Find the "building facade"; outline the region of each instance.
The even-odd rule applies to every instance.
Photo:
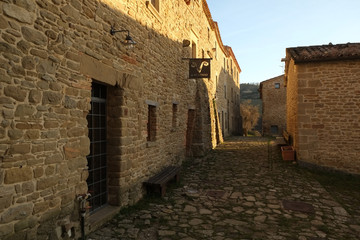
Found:
[[[287,131],[291,136],[296,152],[297,160],[302,164],[355,174],[360,174],[359,144],[360,140],[360,96],[360,43],[349,43],[348,44],[328,45],[291,48],[286,49],[286,58],[285,79],[287,87]]]
[[[201,156],[222,141],[222,136],[236,131],[237,111],[235,96],[239,95],[239,74],[241,70],[231,49],[222,44],[218,27],[212,19],[206,1],[119,0],[77,1],[24,0],[20,1],[1,1],[0,6],[0,100],[1,110],[0,147],[0,239],[45,239],[78,238],[80,233],[79,199],[89,191],[92,195],[89,200],[91,207],[86,219],[87,229],[91,229],[113,209],[136,203],[144,194],[142,182],[168,165],[180,165],[186,156],[191,157]],[[211,58],[211,79],[188,79],[189,62],[185,59],[192,58]],[[122,43],[129,34],[137,43],[133,49],[129,49]],[[126,30],[111,35],[110,30],[112,26],[116,30]],[[221,129],[227,120],[228,132]]]
[[[284,75],[269,79],[260,83],[260,97],[262,100],[262,136],[269,135],[275,136],[282,134],[283,130],[286,130],[286,91],[284,79]]]

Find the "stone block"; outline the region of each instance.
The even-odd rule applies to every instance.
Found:
[[[65,99],[64,104],[65,108],[73,109],[77,107],[77,101],[68,96],[65,96]]]
[[[37,190],[42,190],[55,186],[58,182],[59,178],[55,176],[53,177],[48,177],[40,179],[37,182]]]
[[[41,214],[40,221],[41,223],[45,222],[49,220],[54,219],[61,213],[61,209],[59,207],[55,207],[57,208],[50,209],[47,211],[42,215]],[[55,226],[51,226],[53,230],[53,228]]]
[[[47,166],[45,170],[45,175],[48,176],[53,175],[55,172],[55,168],[52,164],[52,166]]]
[[[2,238],[6,236],[9,235],[14,232],[14,223],[10,223],[6,224],[0,224],[0,239],[4,239]]]
[[[87,161],[85,157],[83,158],[75,158],[69,159],[67,163],[68,167],[68,169],[72,172],[74,172],[78,170],[79,169],[85,169],[87,165]]]
[[[2,112],[3,117],[6,119],[13,119],[14,115],[14,111],[12,110],[7,109],[3,109]]]
[[[26,139],[30,139],[35,140],[40,138],[40,131],[38,130],[27,130],[25,133],[25,134],[24,138]]]
[[[8,86],[4,88],[4,94],[9,97],[11,97],[18,101],[23,102],[27,96],[26,91],[25,91],[18,87],[14,86]]]
[[[33,171],[34,173],[34,178],[39,178],[43,176],[44,175],[44,171],[43,167],[36,167],[36,169],[35,167]]]
[[[29,227],[29,223],[27,219],[23,219],[25,220],[17,221],[19,222],[15,223],[14,228],[15,232],[18,232],[25,229]]]
[[[70,159],[75,158],[80,156],[81,152],[79,148],[69,147],[70,146],[65,146],[64,149],[65,157],[66,159]]]
[[[43,91],[43,96],[42,103],[45,104],[51,104],[53,105],[60,104],[63,96],[62,95],[61,93],[49,91],[45,91],[44,93]]]
[[[57,128],[59,127],[59,122],[57,121],[45,121],[44,124],[44,126],[46,129]]]
[[[31,152],[33,153],[37,153],[45,151],[44,150],[44,144],[42,143],[38,144],[32,144]]]
[[[68,16],[74,19],[74,20],[78,20],[80,16],[80,14],[78,10],[77,10],[73,7],[69,5],[67,5],[60,9]]]
[[[64,206],[70,203],[71,202],[73,202],[76,197],[75,198],[75,193],[73,192],[67,192],[69,193],[65,193],[60,196],[61,198],[61,206]]]
[[[0,212],[5,209],[11,206],[13,200],[14,190],[13,188],[7,188],[1,187],[0,190],[1,190],[0,201]]]
[[[29,194],[33,192],[35,188],[34,183],[31,181],[27,181],[29,182],[23,182],[22,185],[22,194],[25,195]]]
[[[6,130],[4,128],[0,128],[0,139],[1,139],[5,138],[6,134]]]
[[[4,29],[8,27],[8,23],[6,19],[5,19],[3,15],[1,15],[0,18],[0,29]]]
[[[14,100],[10,99],[12,98],[6,97],[0,97],[0,104],[14,104]]]
[[[55,82],[50,82],[50,85],[49,86],[51,90],[56,91],[61,91],[62,89],[62,87],[59,83]]]
[[[30,216],[31,216],[33,209],[33,204],[31,203],[26,203],[24,204],[16,205],[16,206],[8,208],[9,209],[5,210],[1,216],[1,220],[0,223],[7,223],[11,222],[15,220],[19,220],[24,219]]]
[[[26,166],[25,167],[17,168],[6,169],[5,172],[5,176],[4,183],[6,184],[10,184],[28,181],[32,179],[33,177],[33,172],[31,168]]]
[[[24,26],[22,28],[21,26],[21,31],[25,40],[26,40],[33,43],[37,45],[45,46],[47,42],[47,37],[41,32],[37,30]]]
[[[45,142],[44,145],[44,151],[52,151],[56,150],[57,146],[57,143],[55,142]]]
[[[17,6],[13,4],[4,4],[3,7],[4,14],[11,18],[15,19],[20,22],[24,23],[31,24],[33,23],[36,17],[34,13],[30,12],[23,8]]]
[[[32,103],[39,103],[41,100],[42,95],[41,91],[37,90],[31,90],[29,93],[29,102]]]
[[[38,87],[42,90],[48,90],[49,88],[49,83],[46,81],[39,81],[36,83]]]
[[[72,127],[74,128],[70,128],[68,131],[68,137],[80,137],[84,135],[85,133],[85,132],[84,128],[78,127]]]
[[[43,50],[35,49],[34,48],[30,50],[30,52],[33,56],[37,56],[43,59],[46,59],[48,56],[47,52]]]
[[[12,129],[8,130],[8,135],[11,140],[17,140],[21,138],[22,138],[23,134],[23,131],[16,129]]]
[[[35,107],[31,105],[23,104],[19,105],[18,105],[15,112],[15,116],[20,117],[32,116],[36,111]]]
[[[58,138],[60,135],[59,129],[55,129],[57,130],[51,130],[45,131],[41,133],[41,138],[44,139],[49,139]]]
[[[35,63],[36,65],[34,58],[31,56],[25,56],[22,60],[22,64],[23,68],[29,70],[33,70],[35,67]]]
[[[63,157],[60,153],[56,153],[54,154],[50,154],[46,157],[45,162],[45,164],[50,164],[61,163],[59,162],[63,161]]]
[[[42,202],[38,202],[34,204],[33,213],[34,215],[40,213],[47,211],[49,208],[49,202],[47,201],[44,202],[43,200]]]

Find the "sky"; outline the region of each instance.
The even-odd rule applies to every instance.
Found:
[[[212,16],[213,20],[218,23],[223,44],[232,47],[233,51],[242,70],[240,77],[240,83],[257,83],[280,75],[284,73],[284,64],[280,60],[285,57],[285,49],[291,47],[330,44],[328,43],[336,44],[352,42],[360,42],[360,0],[240,0],[207,0]]]

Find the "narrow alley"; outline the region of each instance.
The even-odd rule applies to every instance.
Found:
[[[199,159],[184,163],[181,182],[168,191],[165,198],[146,198],[136,205],[123,211],[106,225],[91,234],[87,239],[181,239],[185,240],[198,239],[214,239],[218,240],[233,239],[297,239],[301,240],[330,239],[360,239],[360,214],[359,205],[355,206],[352,198],[344,199],[341,203],[336,200],[339,196],[328,191],[316,180],[310,172],[291,163],[282,161],[276,146],[271,143],[265,138],[255,138],[233,137],[218,147],[203,159]]]

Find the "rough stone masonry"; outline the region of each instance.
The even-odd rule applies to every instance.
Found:
[[[0,239],[63,239],[79,237],[80,231],[79,203],[76,197],[87,192],[91,179],[95,196],[100,191],[102,197],[93,196],[93,203],[98,204],[100,211],[108,206],[123,206],[135,203],[145,193],[141,183],[167,165],[179,165],[187,157],[202,155],[221,141],[223,135],[236,134],[239,118],[239,74],[241,70],[231,49],[223,45],[217,25],[212,19],[206,1],[154,1],[138,0],[134,1],[46,0],[5,0],[0,2],[0,208]],[[182,58],[212,58],[211,79],[188,79],[188,62]],[[111,26],[117,29],[127,29],[137,43],[133,50],[127,50],[121,42],[125,39],[126,33],[109,34]],[[103,112],[102,118],[95,114],[96,125],[89,126],[87,115],[98,110]],[[107,96],[102,98],[95,95],[95,83],[104,87]],[[156,124],[154,128],[148,128],[149,113]],[[105,145],[89,141],[94,138],[105,139]],[[104,157],[98,161],[98,150]],[[148,134],[155,136],[148,142]],[[104,107],[99,110],[100,102]]]

